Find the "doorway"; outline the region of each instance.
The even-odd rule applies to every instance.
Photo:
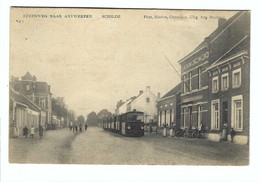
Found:
[[[222,113],[223,113],[222,117],[223,125],[228,123],[228,104],[226,100],[225,102],[223,102],[222,106],[223,104],[223,109]]]
[[[191,128],[192,126],[192,107],[190,107],[188,108],[189,114],[189,122],[188,125],[189,123],[188,127]]]

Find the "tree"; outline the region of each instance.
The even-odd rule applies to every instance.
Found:
[[[74,111],[70,110],[68,112],[68,120],[74,122],[75,120],[75,116]]]
[[[99,121],[99,123],[101,123],[106,119],[112,116],[112,113],[107,110],[108,109],[104,109],[100,111],[97,116]]]
[[[98,118],[95,112],[94,111],[90,113],[89,113],[87,117],[87,124],[90,126],[98,126]]]
[[[85,125],[84,124],[85,120],[84,116],[81,115],[77,117],[77,124]]]

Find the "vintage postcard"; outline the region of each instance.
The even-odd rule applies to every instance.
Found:
[[[141,9],[50,8],[40,8],[10,7],[10,49],[9,104],[9,163],[44,164],[97,164],[130,165],[180,165],[243,166],[249,165],[250,87],[250,11],[183,10]]]

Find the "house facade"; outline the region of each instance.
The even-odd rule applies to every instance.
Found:
[[[230,140],[230,129],[233,128],[236,133],[234,140],[237,143],[248,143],[249,129],[249,86],[250,80],[249,76],[250,70],[250,16],[249,12],[244,11],[236,14],[227,20],[223,19],[219,19],[218,28],[211,34],[193,51],[178,62],[181,64],[182,83],[181,100],[182,109],[181,114],[181,128],[197,128],[202,122],[207,132],[207,137],[213,140],[220,140],[222,130],[227,127],[227,133]]]
[[[181,83],[179,84],[168,92],[161,98],[159,98],[157,102],[157,106],[158,114],[157,112],[158,123],[158,127],[157,132],[162,133],[162,130],[165,125],[167,129],[167,130],[171,129],[169,128],[175,126],[176,130],[178,128],[180,128],[180,124],[181,102],[180,103],[181,96],[180,98],[181,92]]]
[[[150,87],[151,86],[147,86],[145,91],[139,91],[139,95],[135,97],[132,98],[130,102],[127,102],[125,103],[127,107],[127,112],[134,111],[134,110],[144,112],[144,124],[156,122],[157,118],[157,106],[156,108],[157,102],[157,96],[151,92]]]
[[[46,116],[46,112],[44,111],[33,102],[29,99],[21,94],[11,89],[10,90],[10,95],[9,100],[10,98],[9,111],[9,119],[10,133],[10,137],[15,137],[20,136],[22,135],[22,131],[25,126],[29,128],[34,125],[36,132],[41,124],[41,120]],[[14,134],[13,129],[17,129],[16,130]]]
[[[210,53],[208,43],[208,39],[204,39],[206,41],[201,44],[189,55],[179,62],[181,65],[181,86],[182,84],[181,91],[181,115],[180,128],[194,128],[198,127],[201,123],[205,123],[209,119],[208,106],[208,74],[206,69],[209,65]]]
[[[131,99],[125,100],[127,101],[123,103],[117,108],[116,113],[118,115],[124,114],[124,113],[128,112],[127,107],[127,106],[133,99],[134,98],[129,98]]]
[[[10,87],[14,89],[15,91],[19,92],[31,100],[39,107],[44,111],[46,112],[45,120],[46,121],[42,120],[42,124],[45,123],[45,125],[50,124],[52,121],[52,116],[51,98],[52,94],[50,91],[50,85],[49,85],[45,82],[39,82],[35,76],[33,76],[28,72],[23,76],[22,76],[20,81],[18,77],[12,80],[11,79]]]
[[[249,111],[250,103],[249,105],[250,81],[250,73],[249,38],[247,35],[246,38],[241,41],[240,45],[233,49],[232,52],[213,64],[208,68],[209,76],[209,98],[211,99],[210,104],[209,110],[211,114],[210,126],[210,130],[209,137],[215,140],[219,140],[220,135],[219,137],[218,133],[222,130],[225,125],[228,129],[228,140],[231,140],[230,129],[233,128],[236,133],[234,139],[234,143],[240,143],[245,144],[249,142],[249,117],[250,109]]]

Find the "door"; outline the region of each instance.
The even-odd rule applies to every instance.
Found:
[[[192,126],[192,107],[189,107],[189,128],[193,127]]]
[[[223,102],[223,112],[221,113],[223,113],[222,117],[223,125],[228,122],[228,104],[225,100],[225,102]]]

